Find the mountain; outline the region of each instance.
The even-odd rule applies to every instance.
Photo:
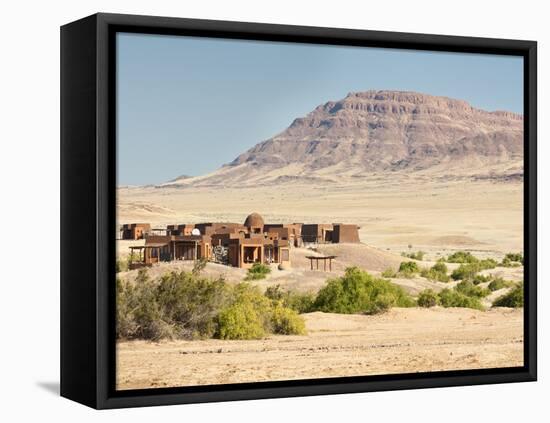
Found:
[[[394,91],[368,91],[348,94],[343,100],[328,102],[316,108],[306,116],[295,119],[287,129],[272,138],[259,143],[213,173],[199,177],[175,179],[169,185],[224,185],[262,183],[277,183],[294,180],[332,182],[348,177],[359,178],[381,172],[431,172],[441,174],[470,174],[484,176],[523,175],[523,115],[502,111],[490,112],[475,108],[465,101],[412,92]]]

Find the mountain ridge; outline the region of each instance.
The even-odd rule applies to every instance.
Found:
[[[318,106],[305,116],[296,118],[284,131],[255,145],[219,169],[207,175],[170,181],[167,185],[233,185],[298,180],[314,182],[337,180],[346,176],[358,178],[376,172],[418,172],[430,169],[440,173],[460,173],[484,170],[488,174],[517,174],[523,171],[523,115],[503,110],[487,111],[473,107],[467,101],[408,91],[370,90],[350,93],[341,100],[327,102]]]

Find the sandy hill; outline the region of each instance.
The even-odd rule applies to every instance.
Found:
[[[344,178],[357,179],[380,172],[416,172],[431,170],[440,173],[476,175],[482,168],[485,176],[508,179],[522,178],[523,172],[523,115],[503,111],[490,112],[474,108],[465,101],[411,92],[391,91],[367,91],[348,94],[344,99],[320,105],[304,117],[298,118],[283,132],[256,145],[213,173],[198,177],[182,177],[166,183],[171,186],[211,186],[268,183],[276,184],[290,181],[311,182],[338,182]]]

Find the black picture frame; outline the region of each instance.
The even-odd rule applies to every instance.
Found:
[[[526,41],[280,25],[98,13],[61,27],[61,395],[96,409],[346,393],[532,381],[537,378],[537,161],[537,43]],[[115,304],[115,153],[115,34],[120,31],[154,34],[186,35],[241,39],[457,52],[469,52],[520,56],[524,58],[524,157],[525,163],[524,188],[524,244],[525,262],[524,367],[319,379],[118,391],[114,390],[115,352],[114,318]]]

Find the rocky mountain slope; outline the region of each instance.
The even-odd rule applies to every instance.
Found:
[[[490,112],[474,108],[464,101],[412,92],[390,91],[367,91],[349,94],[342,100],[328,102],[317,107],[305,117],[298,118],[283,132],[256,145],[213,173],[199,177],[175,179],[170,185],[200,185],[273,184],[289,181],[334,182],[347,178],[362,178],[374,173],[387,172],[411,173],[428,172],[444,175],[466,175],[482,177],[513,178],[521,177],[523,173],[523,115],[502,111]]]

